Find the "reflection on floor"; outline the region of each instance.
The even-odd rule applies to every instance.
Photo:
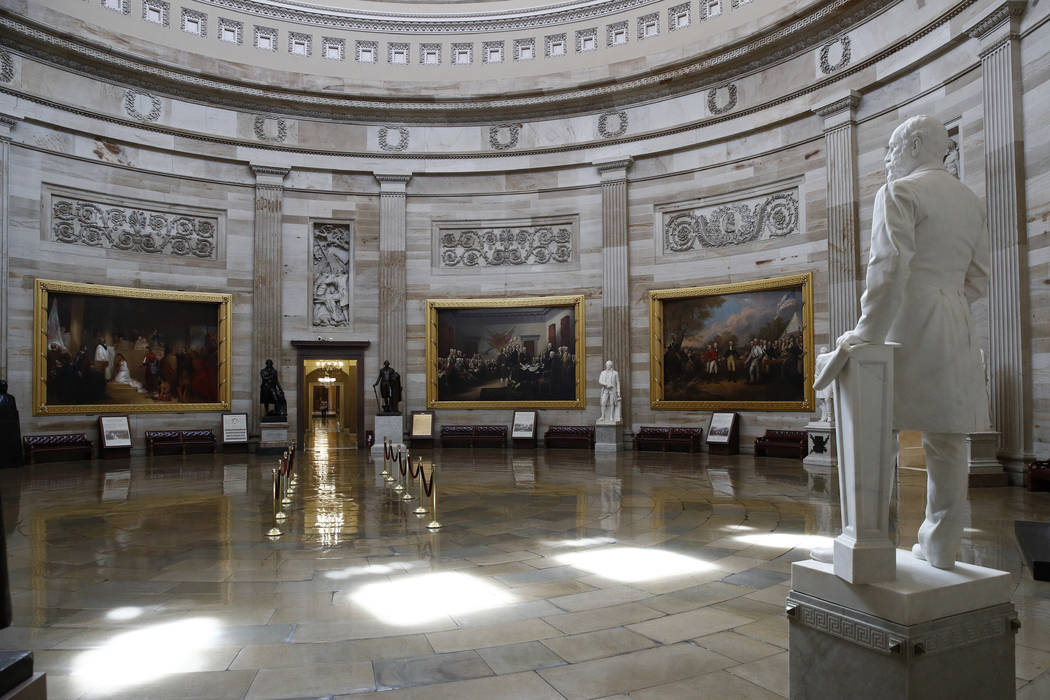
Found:
[[[271,525],[270,472],[274,459],[236,454],[134,458],[128,462],[50,464],[0,473],[16,625],[0,633],[2,649],[34,649],[38,668],[48,673],[49,698],[305,698],[384,692],[383,698],[776,698],[788,694],[787,625],[783,610],[791,563],[836,530],[837,496],[811,490],[797,460],[647,454],[600,457],[581,451],[444,450],[424,457],[437,460],[441,532],[431,535],[412,511],[419,503],[395,501],[367,452],[352,450],[339,432],[316,429],[300,463],[300,482],[277,542],[263,536]],[[1016,672],[1020,697],[1050,697],[1050,584],[1034,583],[1017,554],[1012,521],[1050,518],[1050,495],[1003,488],[974,490],[963,559],[1013,572],[1020,618]],[[899,546],[912,545],[922,512],[924,473],[904,470],[899,485]]]

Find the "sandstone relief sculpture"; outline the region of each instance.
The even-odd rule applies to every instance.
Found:
[[[350,300],[349,281],[351,246],[350,226],[346,224],[315,223],[313,227],[312,256],[312,322],[314,327],[348,327],[350,323],[349,304]]]

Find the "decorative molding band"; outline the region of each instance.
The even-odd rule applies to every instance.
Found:
[[[313,327],[350,327],[350,276],[352,249],[352,223],[313,222],[311,228],[311,269],[312,299],[311,322]]]
[[[833,102],[815,108],[813,112],[819,116],[825,118],[848,110],[851,112],[857,109],[861,99],[860,95],[851,91],[851,94]]]
[[[12,56],[10,52],[2,50],[0,50],[0,81],[7,83],[12,82],[14,78],[14,65]]]
[[[132,118],[144,121],[152,122],[157,120],[160,116],[162,108],[162,103],[160,98],[156,96],[138,89],[131,88],[125,91],[123,104],[125,113]],[[144,112],[139,108],[139,99],[141,98],[149,101],[149,106],[148,111]]]
[[[560,265],[573,263],[577,236],[578,221],[576,217],[569,217],[527,222],[492,221],[486,222],[442,222],[434,224],[437,243],[437,266],[444,269],[453,269],[534,265]]]
[[[846,67],[851,63],[851,43],[848,35],[844,35],[836,40],[822,46],[819,52],[819,63],[821,71],[824,75],[829,75]],[[833,66],[830,62],[830,53],[832,49],[837,43],[840,47],[841,55],[838,61]]]
[[[410,134],[409,129],[403,126],[380,126],[377,135],[378,144],[381,150],[388,152],[401,152],[407,150],[410,140]],[[389,141],[389,131],[396,131],[398,135],[398,142],[392,145]]]
[[[604,113],[599,116],[597,127],[599,135],[603,138],[616,138],[624,135],[628,128],[629,123],[627,111],[612,111]],[[608,128],[610,120],[616,119],[618,123],[617,127],[611,130]]]
[[[274,115],[256,115],[253,120],[253,130],[256,138],[262,141],[273,143],[283,143],[287,137],[287,124],[284,119]],[[275,122],[275,129],[271,132],[267,132],[267,122]]]
[[[252,164],[250,167],[257,178],[260,176],[271,176],[283,178],[288,175],[291,169],[283,167],[259,165]],[[257,186],[261,186],[263,183],[257,183]]]
[[[49,204],[50,220],[47,230],[47,238],[61,243],[153,255],[217,260],[221,214],[205,215],[195,212],[162,209],[158,205],[127,199],[121,204],[91,199],[86,193],[77,195],[51,187],[45,187],[45,199]]]
[[[1025,0],[1008,0],[995,8],[983,19],[969,29],[967,33],[974,39],[983,40],[987,35],[1006,22],[1019,19],[1023,16],[1028,4]]]
[[[203,3],[230,10],[263,17],[302,24],[356,31],[424,34],[501,32],[572,23],[632,10],[651,4],[653,0],[604,0],[600,2],[569,2],[555,3],[527,10],[519,9],[500,11],[465,13],[408,13],[374,12],[356,9],[342,9],[286,0],[279,3],[264,3],[251,0],[198,0]]]
[[[796,186],[761,195],[754,195],[720,203],[699,206],[685,210],[670,210],[663,213],[663,253],[681,253],[706,248],[717,248],[788,236],[800,233],[800,220],[799,189]]]

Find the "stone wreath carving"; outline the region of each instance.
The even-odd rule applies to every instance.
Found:
[[[14,67],[12,55],[6,51],[0,50],[0,81],[5,82],[11,82],[14,78]]]
[[[398,152],[406,150],[409,145],[409,141],[410,133],[408,127],[398,126],[389,127],[385,126],[381,126],[378,130],[378,144],[381,150],[391,152]],[[396,131],[398,134],[398,140],[396,144],[389,143],[389,131]]]
[[[821,47],[819,54],[819,62],[822,73],[826,75],[837,71],[849,65],[851,61],[851,45],[849,36],[843,36]],[[830,65],[830,50],[836,44],[840,44],[842,53],[841,57],[838,63],[834,65]]]
[[[598,133],[604,138],[615,138],[621,136],[626,133],[629,124],[628,115],[625,111],[611,111],[600,115],[598,121]],[[608,128],[610,119],[618,119],[618,126],[614,131]]]
[[[287,136],[287,125],[285,120],[279,117],[262,115],[255,115],[253,122],[253,131],[258,140],[274,143],[279,143],[284,142]],[[276,120],[277,126],[276,134],[272,136],[267,133],[265,128],[266,122],[268,119]]]
[[[124,108],[126,113],[133,118],[145,121],[155,121],[160,117],[162,106],[161,99],[156,96],[140,90],[134,89],[129,89],[125,91],[124,102]],[[136,103],[138,97],[144,97],[150,100],[150,110],[144,114],[138,110]]]
[[[56,195],[52,200],[51,232],[55,240],[63,243],[149,254],[215,259],[217,255],[217,219],[189,214],[170,213],[94,202]]]
[[[786,236],[799,232],[799,201],[797,188],[763,196],[675,213],[664,220],[664,251],[678,253],[704,248],[715,248]]]
[[[443,230],[440,236],[440,267],[480,267],[509,266],[529,264],[568,263],[572,261],[572,230],[569,224],[556,225],[520,226],[502,228]]]
[[[520,125],[516,124],[501,124],[489,127],[489,143],[491,148],[495,150],[506,150],[516,147],[519,139]],[[500,131],[505,129],[509,132],[508,140],[504,141],[500,141]]]
[[[736,107],[738,94],[737,87],[731,83],[724,86],[727,90],[728,94],[728,100],[726,104],[722,106],[718,106],[718,93],[719,87],[712,88],[708,91],[707,98],[707,103],[708,109],[712,115],[721,115],[730,111]]]
[[[351,233],[349,224],[314,223],[312,234],[312,325],[316,327],[348,327],[350,323],[349,305],[350,299],[349,277],[351,248]]]

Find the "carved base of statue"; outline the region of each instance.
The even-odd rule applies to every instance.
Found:
[[[385,438],[396,446],[404,444],[404,424],[403,417],[399,413],[390,415],[386,414],[380,414],[375,417],[374,428],[375,442],[371,449],[372,453],[382,454],[383,447]]]
[[[969,487],[980,487],[1005,486],[1009,485],[1009,476],[1005,471],[997,455],[1000,433],[993,431],[983,431],[967,434],[966,439],[966,446],[969,476]]]
[[[258,451],[262,453],[282,453],[287,449],[289,440],[288,435],[289,424],[286,419],[276,417],[262,417],[260,425],[260,441]]]
[[[623,425],[614,423],[610,424],[598,422],[595,427],[595,439],[594,452],[615,452],[623,450]]]

